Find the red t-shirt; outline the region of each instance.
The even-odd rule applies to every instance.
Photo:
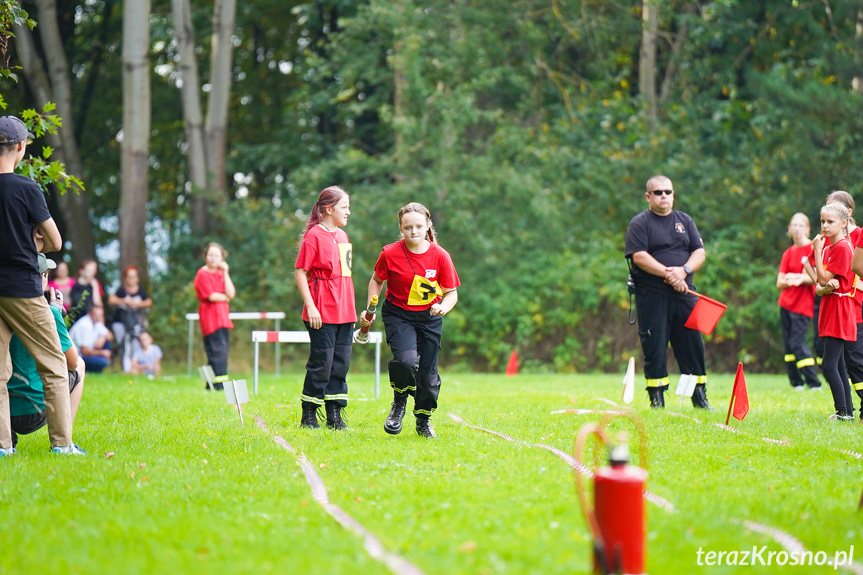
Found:
[[[814,284],[804,284],[799,286],[793,286],[783,289],[780,293],[778,302],[780,307],[794,313],[800,314],[810,318],[813,317],[813,309],[815,288]],[[803,262],[812,250],[811,243],[803,246],[791,246],[783,254],[779,270],[780,273],[805,273]]]
[[[332,233],[319,226],[314,226],[304,235],[296,262],[295,268],[305,270],[308,274],[309,288],[316,307],[321,315],[323,323],[332,324],[352,323],[356,321],[355,294],[351,276],[352,256],[352,246],[347,235],[342,229],[338,228]],[[305,304],[301,315],[304,322],[309,320]]]
[[[220,269],[215,272],[209,272],[204,265],[198,270],[194,282],[196,295],[200,303],[199,310],[201,329],[203,336],[209,335],[221,328],[231,329],[234,327],[229,317],[229,306],[227,301],[213,302],[207,300],[212,293],[225,293],[225,287],[224,272]]]
[[[854,289],[854,275],[850,268],[851,260],[853,256],[853,248],[849,239],[845,238],[836,244],[825,248],[823,259],[825,270],[830,271],[839,282],[839,287],[832,293],[822,297],[820,309],[818,330],[821,337],[832,337],[855,342],[857,338],[857,327],[855,322],[854,303],[853,298],[843,294],[851,294]]]
[[[450,255],[446,250],[436,244],[431,244],[428,250],[422,254],[410,253],[403,240],[384,247],[373,269],[380,279],[387,281],[386,297],[391,302],[406,310],[413,311],[426,310],[442,299],[443,289],[453,289],[459,286],[460,282]]]

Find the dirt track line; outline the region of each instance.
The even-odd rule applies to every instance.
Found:
[[[396,575],[425,575],[421,569],[400,556],[385,550],[380,541],[367,529],[337,505],[329,501],[326,487],[313,465],[304,454],[299,453],[285,440],[280,435],[274,435],[273,440],[284,449],[294,455],[304,474],[312,492],[313,497],[334,520],[345,529],[353,532],[363,538],[365,549],[372,558],[383,563]],[[266,424],[260,416],[256,416],[257,425],[269,436],[270,432]]]
[[[565,462],[578,473],[587,477],[591,477],[594,475],[591,469],[571,455],[554,447],[538,443],[529,443],[515,438],[509,435],[470,424],[458,415],[450,413],[448,414],[451,419],[468,427],[493,435],[500,437],[508,441],[522,445],[548,451],[556,456]],[[670,513],[675,513],[677,510],[673,503],[645,489],[643,494],[645,499]]]

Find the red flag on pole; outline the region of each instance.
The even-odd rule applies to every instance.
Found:
[[[726,426],[732,415],[741,422],[749,412],[749,403],[748,396],[743,368],[743,364],[739,362],[736,374],[727,418],[726,419]]]
[[[699,331],[707,335],[710,335],[727,308],[727,305],[690,290],[686,290],[689,294],[697,296],[698,299],[690,315],[685,323],[685,327]]]
[[[514,376],[518,374],[519,368],[518,355],[516,350],[513,350],[510,355],[506,369],[506,376]]]

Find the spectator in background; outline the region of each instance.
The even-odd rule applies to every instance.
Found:
[[[124,372],[129,372],[131,368],[131,356],[137,346],[136,338],[145,327],[144,313],[150,309],[153,303],[146,290],[140,286],[140,278],[138,269],[132,265],[124,269],[121,284],[114,293],[108,296],[108,303],[116,308],[111,324],[111,328],[115,337],[118,355],[122,358]]]
[[[64,309],[68,312],[71,299],[71,291],[76,282],[75,279],[70,277],[68,265],[63,261],[59,261],[56,268],[50,272],[49,276],[48,287],[56,290],[62,293]]]
[[[153,337],[147,332],[143,332],[138,337],[138,344],[134,346],[131,359],[131,373],[136,374],[143,374],[159,376],[161,371],[160,361],[163,356],[161,348],[153,343]]]
[[[12,439],[13,447],[17,445],[19,435],[32,433],[46,425],[47,418],[43,383],[38,373],[36,363],[17,336],[13,335],[10,343],[9,352],[12,359],[13,375],[7,384],[10,400]],[[75,346],[69,337],[62,310],[63,298],[61,292],[57,298],[57,291],[48,287],[48,271],[56,264],[39,253],[39,270],[42,276],[42,287],[47,290],[52,314],[65,358],[68,371],[68,385],[72,420],[74,421],[82,396],[85,373],[84,362],[80,360]]]
[[[104,291],[96,276],[98,272],[98,263],[92,260],[85,260],[79,267],[75,284],[72,286],[70,296],[71,298],[69,316],[71,323],[75,323],[91,310],[93,306],[102,306]]]
[[[101,373],[110,363],[112,355],[111,350],[111,342],[113,336],[104,323],[104,308],[100,305],[94,305],[89,312],[75,323],[70,330],[69,335],[78,348],[86,366],[87,373]]]

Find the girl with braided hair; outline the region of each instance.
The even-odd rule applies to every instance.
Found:
[[[415,399],[413,412],[416,418],[416,433],[425,438],[436,438],[435,433],[430,423],[430,417],[436,408],[441,382],[438,372],[438,356],[441,343],[443,318],[457,303],[457,288],[460,282],[449,253],[439,245],[429,210],[420,203],[409,203],[401,208],[398,214],[401,240],[383,247],[368,287],[368,301],[380,294],[386,281],[386,296],[382,308],[382,314],[387,342],[393,353],[393,360],[388,364],[391,385],[394,391],[394,400],[384,426],[386,432],[394,436],[401,432],[408,396],[413,395]],[[372,324],[361,313],[360,322],[365,326]]]
[[[850,212],[844,205],[833,202],[821,208],[821,233],[816,236],[812,243],[815,269],[817,279],[816,292],[822,296],[818,330],[825,347],[822,368],[830,386],[836,411],[830,418],[834,420],[848,421],[853,420],[853,407],[844,356],[846,345],[857,340],[857,329],[853,307],[855,287],[855,277],[850,267],[854,251],[847,234]],[[825,248],[826,239],[831,244]]]

